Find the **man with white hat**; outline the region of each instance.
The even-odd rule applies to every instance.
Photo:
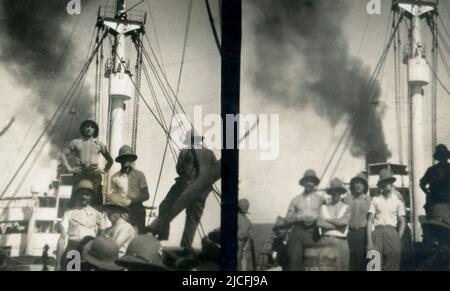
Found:
[[[238,271],[246,271],[247,269],[248,253],[250,248],[252,228],[251,227],[251,223],[247,216],[249,208],[249,201],[246,199],[240,199],[238,202],[238,231],[237,235],[238,239],[238,248],[237,252],[238,256]]]
[[[287,270],[292,271],[303,271],[304,269],[303,259],[304,253],[304,247],[306,246],[315,244],[314,237],[314,232],[316,229],[316,224],[320,209],[325,201],[323,197],[318,195],[316,191],[316,187],[320,181],[314,170],[307,170],[302,178],[298,183],[304,187],[304,192],[298,195],[290,202],[286,216],[286,223],[293,226],[287,242],[287,255],[288,259],[287,266]]]
[[[73,185],[76,185],[79,181],[87,179],[93,183],[96,190],[96,194],[93,197],[92,205],[97,206],[101,205],[103,202],[102,187],[102,174],[107,173],[112,166],[114,162],[105,145],[98,140],[99,128],[96,122],[92,120],[84,120],[80,126],[80,133],[82,137],[74,139],[69,143],[68,147],[64,149],[60,156],[62,165],[70,172],[74,174]],[[100,155],[104,157],[106,161],[104,169],[99,169]],[[74,166],[68,161],[71,156],[74,160]]]
[[[139,234],[144,232],[145,225],[146,211],[142,203],[150,198],[147,182],[144,173],[134,168],[133,164],[138,158],[130,146],[125,145],[120,148],[116,161],[121,164],[121,169],[111,177],[111,190],[107,197],[107,201],[111,201],[116,204],[127,207],[129,210],[129,221],[137,230]]]
[[[382,271],[397,271],[400,269],[401,253],[401,239],[404,233],[406,224],[405,219],[406,212],[403,201],[398,197],[402,197],[396,190],[393,184],[396,180],[391,170],[387,169],[380,170],[378,185],[382,196],[374,197],[371,202],[368,213],[369,213],[367,229],[367,235],[368,243],[367,250],[377,250],[381,256]]]

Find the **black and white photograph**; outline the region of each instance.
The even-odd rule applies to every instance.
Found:
[[[202,134],[202,123],[208,118],[220,117],[220,52],[218,48],[218,36],[220,32],[219,1],[172,0],[168,1],[114,0],[0,0],[1,41],[0,68],[3,105],[1,111],[1,155],[0,234],[1,270],[48,270],[65,271],[94,270],[218,270],[220,262],[220,184],[216,184],[220,177],[220,147],[213,147]]]
[[[246,117],[247,127],[257,124],[246,142],[259,144],[259,151],[240,151],[238,235],[238,270],[334,271],[413,271],[449,270],[450,207],[449,118],[450,3],[446,1],[416,1],[304,0],[290,1],[251,0],[243,2],[243,26],[241,72],[241,114]],[[256,110],[260,115],[251,117]]]

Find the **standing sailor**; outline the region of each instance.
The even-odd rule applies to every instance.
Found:
[[[368,183],[365,173],[361,173],[350,180],[350,195],[347,195],[343,200],[350,208],[350,217],[348,239],[350,254],[350,271],[366,271],[366,256],[367,234],[367,224],[368,212],[371,200],[370,196],[367,195],[368,189]]]
[[[159,207],[159,213],[158,218],[155,223],[149,226],[149,231],[157,235],[159,240],[167,240],[169,236],[171,217],[171,211],[177,201],[188,186],[196,182],[199,177],[210,174],[211,170],[217,163],[217,159],[212,151],[202,146],[203,137],[197,134],[193,129],[187,132],[184,142],[188,147],[181,150],[177,161],[176,170],[179,176],[175,179],[175,183],[171,188]],[[200,222],[208,195],[212,190],[212,184],[202,191],[196,194],[196,198],[193,202],[186,206],[186,221],[180,245],[188,252],[192,251],[192,244],[196,230]]]
[[[433,158],[439,162],[435,165],[431,166],[426,172],[424,176],[420,181],[420,187],[427,194],[425,208],[427,216],[431,218],[431,213],[433,205],[440,204],[450,204],[450,165],[447,160],[450,159],[450,153],[446,146],[441,144],[435,147],[435,151]]]
[[[296,197],[290,202],[286,216],[286,223],[293,225],[287,242],[288,270],[293,271],[303,271],[304,269],[303,258],[305,246],[316,244],[313,237],[314,232],[316,229],[316,223],[321,206],[325,203],[324,198],[317,194],[315,187],[319,184],[320,180],[316,175],[315,170],[307,170],[304,175],[304,176],[299,182],[304,188],[304,192]]]
[[[345,194],[347,191],[341,180],[336,178],[331,181],[330,186],[327,190],[327,192],[331,197],[331,202],[326,205],[322,205],[317,224],[322,230],[322,236],[319,241],[319,244],[332,246],[335,252],[336,258],[335,266],[337,271],[349,271],[349,249],[347,239],[349,220],[350,222],[350,210],[349,206],[341,201],[341,195]]]
[[[68,147],[64,149],[61,155],[61,161],[68,171],[74,174],[73,185],[77,185],[82,180],[90,180],[94,185],[96,192],[93,197],[92,202],[93,207],[103,204],[102,185],[102,174],[107,173],[112,166],[114,162],[105,145],[99,141],[97,139],[99,132],[99,128],[96,122],[91,120],[86,120],[81,123],[80,128],[81,138],[74,139],[70,142]],[[103,170],[99,168],[99,160],[101,154],[106,160],[106,164]],[[72,156],[75,161],[75,165],[72,167],[69,162],[69,157]]]
[[[150,198],[145,175],[141,171],[134,169],[133,164],[138,158],[130,146],[125,145],[120,148],[118,156],[115,161],[121,164],[121,170],[111,176],[111,190],[106,199],[124,207],[125,205],[129,210],[129,221],[137,230],[139,234],[143,233],[145,226],[146,211],[142,203]]]
[[[372,199],[369,209],[369,215],[367,229],[368,247],[368,251],[372,250],[376,250],[380,253],[382,266],[380,267],[384,271],[397,271],[400,269],[401,253],[401,242],[405,229],[405,207],[400,198],[401,194],[397,192],[393,184],[397,180],[389,169],[383,169],[379,175],[378,186],[382,195]]]

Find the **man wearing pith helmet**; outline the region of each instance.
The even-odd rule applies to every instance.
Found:
[[[320,209],[325,202],[323,197],[319,196],[316,192],[316,188],[320,181],[314,170],[307,170],[299,182],[300,185],[304,187],[304,192],[298,195],[290,202],[286,216],[286,223],[293,226],[287,242],[287,255],[288,257],[287,270],[294,271],[304,271],[303,256],[303,252],[305,246],[314,244],[313,234],[316,227],[316,224]]]
[[[60,237],[57,246],[57,270],[66,270],[67,257],[66,254],[72,250],[78,250],[80,244],[85,237],[96,237],[102,230],[106,228],[107,222],[103,215],[97,210],[90,206],[92,198],[96,192],[93,183],[88,180],[81,180],[76,186],[73,194],[74,202],[70,209],[65,212],[63,219],[59,227]]]
[[[367,251],[374,250],[378,251],[381,256],[381,269],[384,271],[397,271],[400,269],[401,253],[401,239],[404,233],[406,224],[405,219],[406,213],[404,203],[399,197],[401,197],[393,185],[396,179],[390,169],[383,169],[379,175],[379,180],[377,185],[382,195],[373,198],[370,204],[367,230],[367,236],[368,242]]]
[[[68,147],[64,149],[60,156],[62,165],[70,172],[74,174],[73,185],[76,185],[79,181],[87,179],[93,183],[96,191],[91,202],[93,206],[98,206],[103,203],[102,186],[102,175],[108,172],[114,162],[106,146],[97,139],[99,132],[99,128],[96,122],[92,120],[84,120],[80,126],[80,130],[81,138],[74,139],[69,143]],[[99,167],[100,159],[100,154],[106,161],[106,166],[102,169]],[[69,159],[72,158],[74,162],[70,164]]]
[[[369,189],[366,175],[364,173],[360,173],[350,180],[350,195],[347,195],[343,200],[350,208],[350,217],[348,239],[350,254],[350,271],[366,271],[366,262],[367,228],[367,224],[368,212],[371,200],[370,196],[367,194]]]
[[[138,158],[130,146],[125,145],[120,148],[116,161],[121,164],[121,169],[111,177],[111,190],[107,197],[107,201],[112,201],[118,205],[127,207],[129,211],[129,222],[136,228],[138,233],[143,233],[145,226],[146,211],[142,203],[150,198],[147,182],[144,173],[134,168],[133,164]]]

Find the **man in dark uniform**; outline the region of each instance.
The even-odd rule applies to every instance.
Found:
[[[439,162],[435,165],[431,166],[426,172],[424,176],[420,181],[420,187],[427,194],[425,207],[427,217],[430,217],[432,208],[433,205],[440,204],[446,204],[450,203],[450,164],[447,162],[450,157],[450,153],[445,145],[441,144],[435,147],[435,151],[433,158]]]
[[[102,175],[108,172],[114,162],[105,145],[99,141],[97,139],[99,132],[99,128],[95,121],[90,120],[86,120],[81,123],[80,128],[81,138],[74,139],[70,142],[68,147],[61,153],[61,160],[62,164],[69,172],[74,174],[73,181],[73,185],[77,185],[81,180],[88,180],[92,182],[96,191],[92,199],[92,206],[98,206],[103,203],[102,186]],[[103,170],[99,168],[99,160],[101,154],[106,160],[106,164]],[[68,163],[71,156],[74,160],[75,164]]]
[[[188,147],[181,150],[177,162],[176,169],[178,176],[175,180],[175,182],[162,202],[159,207],[158,225],[149,225],[149,231],[157,235],[159,240],[167,240],[169,236],[171,217],[171,211],[175,203],[180,197],[183,192],[187,187],[195,182],[200,176],[209,174],[213,166],[217,163],[217,159],[212,151],[202,146],[203,137],[198,135],[193,129],[187,132],[184,143]],[[212,190],[212,184],[211,186],[197,194],[194,202],[186,206],[186,218],[185,225],[180,245],[188,252],[192,250],[192,243],[204,209],[206,200],[209,194]]]

